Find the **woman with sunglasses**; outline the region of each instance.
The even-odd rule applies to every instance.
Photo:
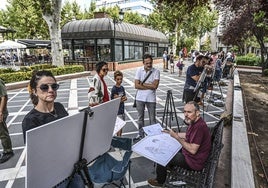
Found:
[[[68,116],[68,112],[67,112],[62,104],[58,102],[54,102],[57,96],[57,91],[60,85],[56,83],[56,79],[50,71],[43,70],[35,72],[33,75],[28,86],[28,90],[30,94],[30,97],[34,106],[34,107],[24,118],[22,124],[23,134],[25,143],[26,139],[26,131],[35,128],[63,117]],[[61,182],[58,188],[67,188],[65,187],[74,188],[78,188],[83,187],[84,183],[78,174],[75,175],[73,180],[68,187],[69,181],[65,181]]]
[[[54,76],[50,71],[43,70],[38,72],[34,73],[30,81],[28,88],[32,102],[34,107],[24,118],[22,123],[22,127],[24,139],[24,143],[26,140],[26,131],[42,125],[48,123],[66,116],[68,116],[68,112],[67,112],[62,104],[58,102],[54,102],[57,96],[57,91],[59,87]]]
[[[96,69],[97,75],[96,73],[91,81],[90,86],[88,93],[89,102],[89,106],[93,106],[109,101],[109,95],[107,86],[104,80],[104,77],[107,75],[108,71],[108,65],[106,62],[102,61],[96,64]]]

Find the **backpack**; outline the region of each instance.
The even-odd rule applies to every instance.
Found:
[[[169,61],[170,57],[170,55],[167,55],[167,61]]]
[[[179,67],[181,66],[181,62],[179,60],[178,63],[177,62],[176,66]]]

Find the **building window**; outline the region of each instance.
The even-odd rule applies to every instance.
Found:
[[[132,41],[127,41],[126,39],[124,48],[125,56],[125,60],[132,60],[136,59],[134,60],[142,59],[143,51],[143,44],[142,42]]]
[[[71,58],[72,56],[72,44],[71,40],[63,40],[63,53],[64,59],[73,59]]]
[[[115,43],[115,61],[122,61],[123,59],[123,44],[122,40],[116,40]]]
[[[74,40],[74,58],[76,59],[80,59],[78,58],[84,57],[84,45],[83,40]]]
[[[145,53],[149,53],[150,54],[154,57],[157,57],[157,43],[153,43],[145,42]]]
[[[110,46],[111,42],[110,39],[97,39],[97,56],[99,61],[111,61],[111,44]]]
[[[86,40],[84,41],[85,57],[86,57],[90,59],[91,60],[96,60],[96,52],[95,43],[94,39],[88,39],[90,40]]]

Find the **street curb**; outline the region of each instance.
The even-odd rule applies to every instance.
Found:
[[[55,76],[55,77],[58,83],[59,80],[60,81],[68,79],[72,79],[76,78],[89,76],[91,75],[91,71],[84,71],[84,72],[68,74],[64,75]],[[28,83],[29,85],[29,80],[24,81],[18,82],[6,84],[6,89],[9,90],[18,89],[27,87]]]
[[[240,65],[235,66],[238,68],[247,69],[261,70],[262,70],[262,67],[256,66],[250,66]]]

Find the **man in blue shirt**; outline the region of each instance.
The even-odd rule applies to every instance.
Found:
[[[195,100],[193,101],[199,102],[200,100],[201,99],[197,97],[198,94],[196,90],[194,93],[194,90],[200,78],[202,72],[203,72],[204,67],[205,63],[206,65],[207,59],[206,57],[202,55],[198,55],[196,58],[196,60],[193,64],[188,67],[186,74],[186,78],[183,95],[183,100],[186,104],[187,102]]]

